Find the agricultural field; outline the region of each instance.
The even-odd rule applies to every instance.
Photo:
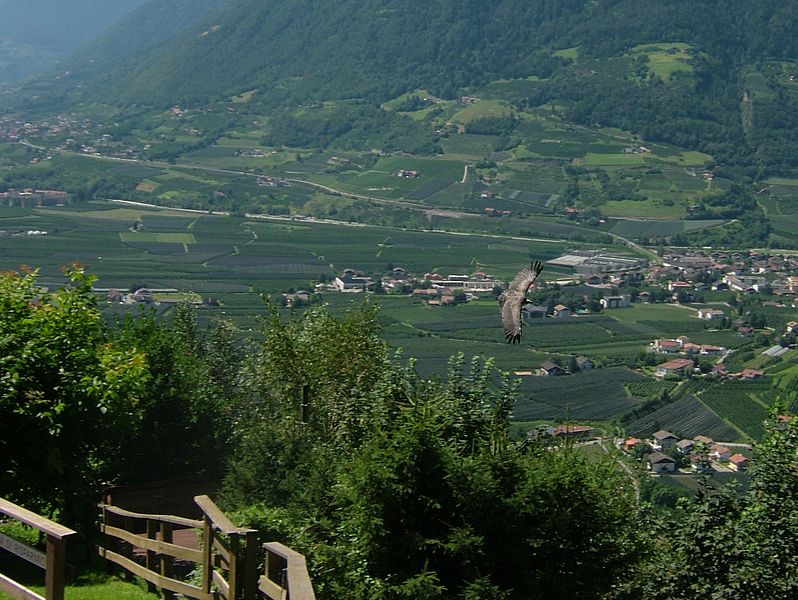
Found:
[[[602,232],[564,219],[562,197],[575,178],[571,167],[589,166],[577,183],[587,205],[598,207],[603,216],[637,217],[662,222],[649,224],[619,223],[613,233],[639,239],[671,235],[718,224],[712,221],[682,221],[688,206],[726,188],[719,179],[704,179],[702,166],[713,157],[663,144],[645,143],[620,130],[598,130],[565,123],[545,109],[512,107],[504,95],[524,97],[543,83],[534,78],[496,81],[472,92],[479,100],[472,104],[436,100],[426,109],[402,113],[423,119],[440,134],[430,155],[337,148],[320,149],[261,145],[269,127],[260,117],[244,125],[231,115],[189,111],[179,118],[163,114],[144,117],[157,136],[112,141],[107,151],[138,157],[110,160],[68,152],[55,153],[51,159],[31,166],[13,145],[0,152],[0,170],[6,160],[17,166],[18,182],[29,181],[54,189],[84,190],[88,194],[183,208],[333,218],[342,212],[347,220],[372,224],[418,222],[425,209],[450,209],[474,217],[456,219],[459,230],[600,241]],[[656,74],[687,68],[690,49],[683,45],[664,43],[637,47],[631,54],[646,58]],[[235,126],[207,146],[185,131],[204,131],[235,122]],[[423,89],[385,103],[388,110],[400,107],[412,97],[429,97]],[[290,183],[275,185],[258,184],[258,175],[286,178]],[[326,186],[339,198],[337,204],[304,181]],[[629,59],[624,58],[601,66],[621,71],[628,69]],[[499,220],[486,218],[485,208],[510,212]],[[405,212],[384,217],[385,200]],[[339,194],[355,195],[360,203],[341,202]],[[232,102],[247,104],[249,95],[243,94]],[[401,171],[417,171],[417,176],[399,177]],[[333,107],[321,107],[323,115]]]
[[[718,220],[684,221],[685,220],[620,220],[611,228],[612,233],[635,239],[644,239],[648,238],[669,236],[679,233],[687,232],[705,228],[717,226],[722,224],[726,221]]]
[[[770,382],[725,382],[701,392],[699,396],[701,402],[732,424],[748,437],[753,440],[761,440],[764,434],[763,421],[768,417],[768,410],[775,394],[771,389]]]
[[[716,440],[733,442],[741,440],[741,434],[737,429],[731,426],[720,416],[700,401],[692,393],[681,398],[636,420],[626,424],[626,433],[639,437],[649,437],[656,431],[663,429],[671,431],[677,435],[691,438],[697,435],[706,435]]]
[[[672,382],[657,380],[648,379],[642,380],[629,381],[625,384],[625,388],[628,395],[634,398],[647,399],[657,399],[661,397],[663,393],[670,393],[676,385]]]
[[[84,262],[99,279],[97,287],[124,289],[135,287],[172,288],[218,301],[222,306],[201,308],[202,319],[224,316],[235,321],[243,331],[259,331],[258,316],[266,313],[260,294],[273,295],[304,287],[349,267],[371,274],[384,273],[388,265],[401,266],[414,273],[437,272],[444,274],[486,271],[506,282],[532,257],[547,261],[565,252],[566,243],[403,230],[395,228],[334,225],[279,218],[254,218],[226,217],[113,203],[94,202],[42,209],[0,208],[0,235],[1,268],[14,269],[25,263],[40,268],[45,285],[62,285],[61,267],[73,261]],[[551,319],[531,321],[525,329],[523,345],[509,348],[503,341],[496,302],[488,299],[452,307],[431,307],[406,297],[370,297],[381,304],[386,340],[419,359],[419,370],[429,375],[441,371],[449,356],[458,352],[495,357],[500,370],[532,370],[553,355],[567,358],[581,353],[604,365],[624,364],[657,337],[687,333],[699,342],[716,343],[729,332],[708,332],[692,311],[672,306],[646,305],[562,321]],[[334,311],[350,308],[365,301],[361,295],[324,294],[324,300]],[[42,236],[17,235],[30,230],[48,231]],[[556,270],[546,270],[543,279],[560,276]],[[619,398],[628,396],[621,388]]]
[[[570,376],[556,377],[530,377],[521,379],[520,398],[515,407],[513,415],[515,419],[525,421],[543,419],[610,420],[636,407],[640,401],[627,395],[625,386],[631,382],[643,382],[645,377],[624,367],[591,370]]]
[[[648,71],[666,81],[675,73],[692,73],[694,69],[691,63],[692,57],[690,45],[683,43],[658,43],[656,44],[645,44],[636,46],[629,51],[629,55],[633,57],[645,57],[645,61]]]

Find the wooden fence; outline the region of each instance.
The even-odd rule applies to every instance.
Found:
[[[0,513],[36,529],[46,535],[46,552],[43,554],[7,536],[0,537],[0,546],[20,557],[40,567],[45,569],[45,600],[63,600],[66,576],[66,540],[77,533],[76,532],[6,500],[0,497]],[[28,589],[10,578],[0,574],[0,590],[19,600],[43,600],[42,596]]]
[[[303,556],[277,543],[266,544],[266,573],[258,579],[257,572],[258,557],[257,530],[236,527],[208,496],[196,496],[195,501],[202,513],[202,519],[197,520],[169,515],[137,513],[106,504],[101,505],[102,515],[101,531],[122,544],[121,553],[103,547],[97,548],[101,556],[149,582],[151,589],[161,588],[165,600],[172,600],[175,593],[199,600],[255,600],[260,593],[274,600],[315,600]],[[174,575],[175,559],[202,566],[202,576],[199,586],[176,579]],[[144,557],[143,564],[134,560],[137,552]]]

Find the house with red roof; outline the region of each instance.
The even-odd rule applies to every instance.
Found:
[[[749,463],[749,459],[743,455],[738,453],[734,453],[729,459],[729,467],[736,471],[744,471],[748,467]]]
[[[669,375],[684,376],[692,370],[694,366],[694,361],[691,359],[680,358],[663,363],[657,366],[655,373],[656,377],[664,377]]]

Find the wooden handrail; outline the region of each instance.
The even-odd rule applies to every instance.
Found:
[[[256,531],[252,529],[236,527],[230,520],[216,505],[207,495],[195,496],[195,501],[206,517],[210,519],[213,524],[215,529],[226,535],[243,535]]]
[[[270,542],[263,545],[266,552],[266,559],[265,574],[260,577],[259,590],[273,600],[282,600],[286,598],[290,600],[315,600],[315,595],[307,569],[306,560],[304,556],[278,542]],[[286,566],[281,568],[274,564],[274,557],[279,557]],[[280,579],[274,579],[279,573]]]
[[[118,507],[106,504],[101,504],[100,508],[108,513],[129,518],[149,520],[153,520],[189,528],[200,528],[204,525],[202,520],[197,520],[171,515],[152,514],[132,512]]]
[[[0,512],[12,518],[38,530],[47,536],[45,566],[45,592],[47,600],[64,600],[66,560],[66,539],[76,534],[76,532],[55,522],[4,499],[0,497]],[[0,590],[7,592],[15,598],[21,598],[25,600],[43,600],[41,597],[8,577],[0,575]]]
[[[0,498],[0,512],[40,531],[58,540],[61,540],[72,535],[76,535],[76,532],[68,528],[2,498]]]

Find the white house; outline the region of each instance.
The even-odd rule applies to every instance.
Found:
[[[722,319],[725,315],[724,311],[717,309],[708,309],[704,308],[698,310],[698,315],[699,319],[708,320]]]

